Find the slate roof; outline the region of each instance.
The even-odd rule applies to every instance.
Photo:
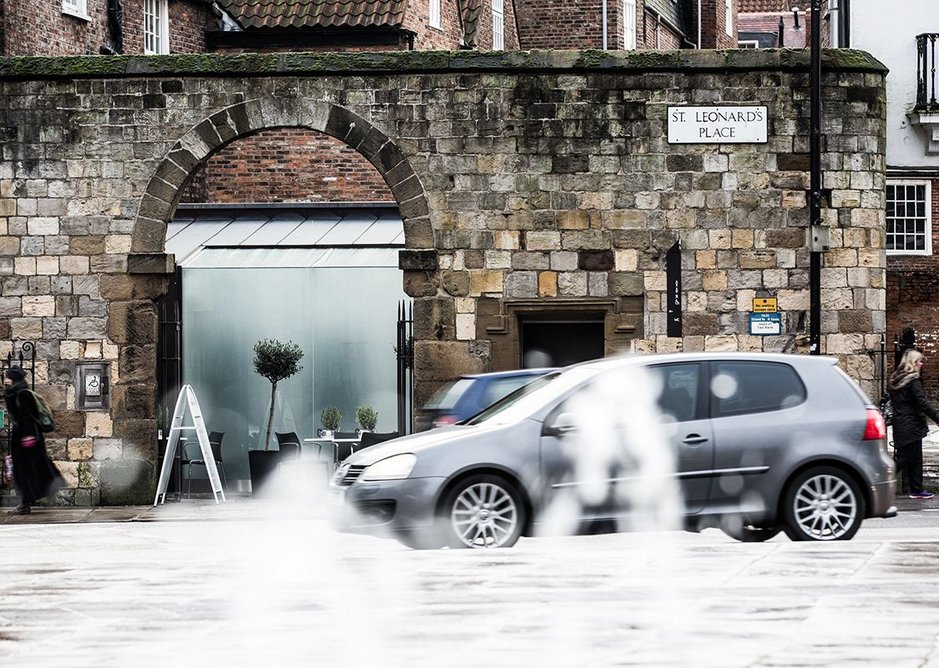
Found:
[[[691,35],[690,24],[690,8],[689,4],[690,0],[684,0],[677,2],[670,0],[645,0],[644,5],[653,10],[674,27],[682,31],[685,36]]]
[[[317,27],[402,26],[407,0],[217,0],[219,6],[232,16],[243,29],[296,29]]]

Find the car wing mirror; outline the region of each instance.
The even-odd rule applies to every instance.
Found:
[[[554,417],[549,424],[546,424],[542,434],[549,436],[561,437],[568,434],[574,433],[578,431],[577,419],[574,413],[566,412],[562,412]]]

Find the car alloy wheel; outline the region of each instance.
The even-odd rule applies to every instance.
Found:
[[[524,509],[518,494],[510,483],[500,477],[491,475],[477,475],[464,480],[452,490],[444,507],[448,518],[452,547],[485,548],[509,547],[515,544],[521,533],[524,519]]]
[[[849,540],[857,533],[864,515],[864,501],[854,480],[845,472],[833,467],[818,467],[802,473],[792,482],[787,491],[784,510],[787,535],[793,540]]]

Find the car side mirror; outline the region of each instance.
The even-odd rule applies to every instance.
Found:
[[[579,431],[575,414],[568,412],[562,412],[554,417],[549,424],[546,424],[543,430],[543,435],[561,437]]]

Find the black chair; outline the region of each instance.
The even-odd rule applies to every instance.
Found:
[[[187,467],[187,498],[191,498],[192,465],[207,467],[206,463],[203,457],[200,445],[198,440],[187,440],[183,445],[181,464]],[[227,479],[224,468],[221,447],[224,432],[213,431],[209,435],[209,442],[214,461],[219,472],[223,486],[223,490],[227,491]]]
[[[217,468],[221,475],[223,489],[228,492],[227,482],[227,478],[224,467],[222,452],[222,441],[226,432],[213,431],[209,435],[209,441],[215,463]]]
[[[274,432],[278,442],[280,454],[279,460],[281,464],[286,461],[299,459],[301,444],[299,438],[295,432],[280,433]]]
[[[378,433],[365,431],[361,433],[361,439],[356,443],[337,443],[337,455],[339,462],[348,457],[353,453],[365,448],[400,436],[399,432],[394,432]]]
[[[400,436],[399,432],[393,432],[380,433],[372,432],[365,432],[362,434],[360,442],[356,448],[358,450],[389,440],[396,438]]]

